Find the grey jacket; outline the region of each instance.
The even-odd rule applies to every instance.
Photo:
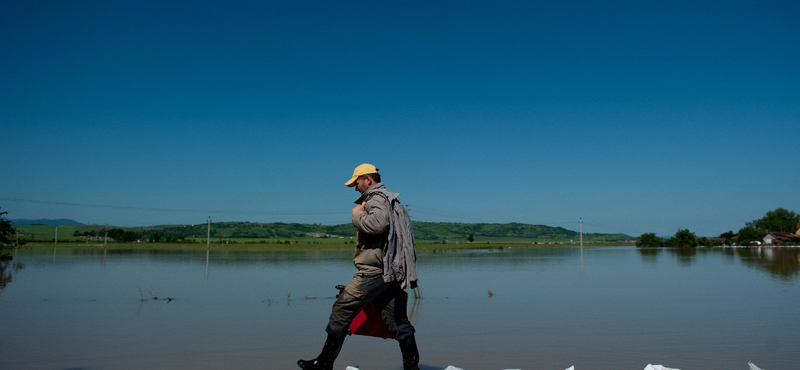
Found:
[[[383,197],[374,195],[380,190],[385,190],[383,183],[378,183],[362,194],[354,203],[358,204],[365,203],[365,212],[355,212],[352,218],[352,223],[357,229],[357,244],[353,260],[360,273],[371,274],[382,274],[384,257],[388,244],[389,222],[389,204]]]
[[[360,204],[365,201],[365,212],[357,212],[353,217],[353,223],[358,229],[358,244],[354,258],[354,262],[360,270],[371,271],[380,266],[384,282],[398,281],[403,289],[409,286],[413,289],[417,284],[418,279],[415,266],[416,256],[416,247],[411,220],[406,209],[397,199],[400,194],[389,192],[381,182],[367,190],[355,203]],[[375,264],[380,256],[380,265]]]

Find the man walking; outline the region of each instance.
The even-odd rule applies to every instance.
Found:
[[[415,265],[416,254],[410,221],[405,210],[396,199],[399,194],[389,192],[385,187],[375,166],[366,163],[356,167],[351,178],[344,185],[355,188],[361,194],[352,210],[352,223],[357,229],[357,244],[353,259],[358,270],[350,283],[344,288],[334,304],[326,331],[328,335],[320,355],[312,360],[298,360],[297,365],[304,370],[331,370],[354,318],[364,307],[371,303],[380,312],[383,322],[399,343],[402,355],[404,370],[419,370],[419,355],[414,335],[415,331],[407,316],[404,289],[408,286],[414,287],[417,280]]]

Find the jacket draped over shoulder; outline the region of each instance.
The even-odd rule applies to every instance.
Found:
[[[398,281],[403,289],[409,286],[415,289],[418,279],[415,266],[416,256],[416,247],[411,220],[406,209],[397,199],[400,194],[389,192],[381,182],[367,190],[355,203],[360,204],[365,201],[365,212],[356,212],[351,220],[358,230],[358,244],[354,258],[354,262],[359,269],[366,272],[380,267],[385,282]]]

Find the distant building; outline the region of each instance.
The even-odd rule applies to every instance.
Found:
[[[779,246],[784,245],[800,245],[800,237],[797,233],[779,232],[773,232],[766,235],[763,240],[764,244],[767,245]],[[797,231],[800,232],[800,230]]]

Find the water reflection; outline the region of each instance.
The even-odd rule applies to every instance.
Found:
[[[761,248],[730,248],[732,253],[739,255],[744,265],[753,268],[766,271],[773,277],[777,278],[784,281],[791,281],[793,277],[800,273],[800,250],[793,248],[786,248],[765,247]]]
[[[18,273],[20,270],[24,269],[24,264],[20,263],[13,262],[13,260],[2,260],[0,263],[0,292],[9,284],[13,281],[14,273]]]
[[[56,265],[61,259],[78,256],[86,258],[98,259],[103,266],[108,259],[116,257],[131,257],[149,260],[160,263],[173,263],[179,261],[195,261],[199,260],[212,266],[227,265],[275,263],[294,263],[308,261],[348,260],[352,258],[352,250],[337,250],[285,251],[274,252],[266,251],[262,252],[242,251],[233,249],[219,250],[140,250],[136,249],[94,248],[81,249],[77,248],[29,248],[21,252],[25,256],[50,256],[49,262]]]
[[[661,253],[673,255],[677,258],[678,263],[685,266],[690,266],[696,263],[698,255],[711,254],[719,254],[723,256],[738,259],[747,267],[767,272],[773,277],[783,281],[790,281],[800,274],[800,249],[796,248],[766,247],[724,247],[720,248],[636,248],[643,262],[656,263]]]
[[[693,265],[696,260],[695,258],[697,255],[697,248],[670,248],[671,252],[677,256],[677,260],[681,265],[685,266],[689,266]]]
[[[418,330],[418,340],[426,349],[423,369],[444,369],[449,363],[469,369],[530,368],[640,369],[649,361],[663,361],[682,369],[738,369],[749,360],[767,369],[796,368],[799,324],[787,308],[800,304],[798,277],[798,249],[702,248],[691,251],[622,247],[509,248],[478,250],[420,250],[418,263],[424,298],[417,298],[409,291],[409,317]],[[319,350],[317,337],[323,333],[338,284],[347,282],[353,276],[352,251],[242,252],[231,250],[162,251],[84,250],[40,248],[19,251],[13,263],[0,264],[3,287],[13,281],[0,298],[0,326],[15,339],[0,346],[0,369],[101,369],[190,368],[199,370],[225,368],[291,368],[299,356]],[[355,335],[347,339],[340,366],[357,365],[365,369],[386,368],[386,356],[396,356],[397,346]]]
[[[73,255],[94,258],[105,268],[108,259],[121,256],[138,258],[162,264],[180,262],[195,263],[200,262],[205,266],[204,273],[206,279],[215,267],[233,267],[241,265],[260,265],[267,263],[273,265],[317,263],[336,261],[348,264],[352,256],[352,251],[330,250],[270,253],[259,253],[231,250],[178,251],[162,250],[77,249],[55,248],[51,249],[36,249],[24,251],[28,255],[51,255],[51,264],[57,264],[59,259]],[[574,258],[580,262],[579,271],[583,273],[584,249],[592,252],[597,248],[492,248],[490,249],[462,250],[435,249],[419,251],[419,260],[429,268],[456,268],[465,264],[474,265],[478,268],[498,264],[511,268],[523,268],[532,264],[562,264]],[[643,263],[654,264],[664,255],[673,256],[680,265],[687,266],[695,265],[699,257],[706,255],[720,255],[740,260],[745,266],[764,271],[777,278],[788,281],[800,275],[800,249],[775,247],[724,247],[720,248],[635,248]],[[22,269],[25,265],[12,261],[3,261],[0,267],[3,275],[0,281],[0,290],[13,280],[13,272]],[[630,247],[619,247],[618,252],[623,252]],[[605,248],[605,252],[614,252],[613,248]]]
[[[642,261],[649,264],[653,264],[658,260],[658,255],[662,252],[663,248],[638,248],[637,250],[642,258]]]

